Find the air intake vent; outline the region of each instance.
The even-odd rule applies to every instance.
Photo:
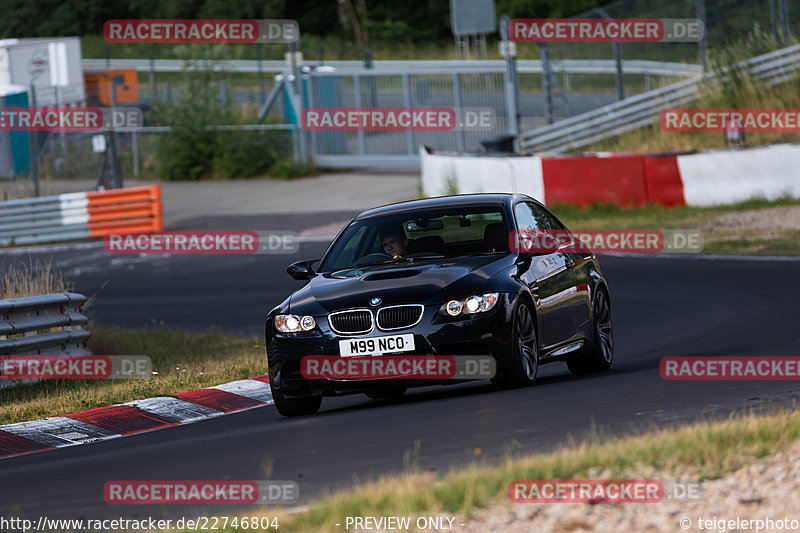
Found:
[[[393,330],[406,328],[417,324],[421,319],[424,307],[420,304],[415,304],[411,305],[403,305],[386,307],[379,310],[377,314],[377,319],[378,327],[382,330]]]
[[[332,313],[328,317],[330,326],[335,333],[346,335],[353,335],[367,333],[373,329],[373,320],[371,311],[367,309],[351,310]]]

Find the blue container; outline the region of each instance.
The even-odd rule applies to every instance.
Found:
[[[291,89],[288,83],[284,85],[284,105],[286,112],[286,119],[288,124],[295,125],[299,125],[299,119],[296,115],[293,107],[291,103],[291,95],[290,93]],[[302,75],[302,85],[303,95],[302,93],[303,102],[307,103],[309,101],[308,96],[308,83],[307,76]]]
[[[316,77],[316,90],[314,95],[315,107],[341,107],[338,85],[338,75],[325,75]],[[344,154],[345,140],[344,133],[340,131],[331,131],[329,132],[312,132],[311,135],[317,135],[318,149],[321,154]],[[290,102],[289,86],[285,84],[284,97],[287,124],[298,125],[299,121]],[[302,86],[304,105],[309,103],[309,89],[308,76],[302,75]]]
[[[5,137],[0,141],[0,145],[6,150],[0,150],[0,159],[7,160],[10,156],[10,161],[4,161],[5,164],[0,164],[0,168],[5,168],[8,174],[8,168],[12,170],[11,175],[5,177],[14,177],[27,173],[30,166],[30,147],[28,131],[12,131],[0,130],[0,136]],[[9,85],[0,87],[0,112],[12,108],[28,108],[28,90],[22,86]]]
[[[341,106],[338,88],[338,77],[331,75],[317,77],[319,92],[317,99],[320,107],[334,107]],[[334,154],[343,154],[345,149],[345,137],[343,132],[339,131],[323,132],[320,141],[320,149],[321,153]]]

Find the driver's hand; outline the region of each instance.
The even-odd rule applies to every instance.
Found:
[[[402,255],[396,254],[393,257],[393,259],[402,259],[403,257]]]

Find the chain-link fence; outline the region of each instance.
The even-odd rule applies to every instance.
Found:
[[[637,60],[649,60],[702,65],[704,60],[713,64],[723,50],[738,46],[743,50],[737,60],[746,60],[745,43],[749,42],[754,48],[750,56],[790,44],[793,36],[800,35],[800,0],[678,0],[667,2],[656,0],[621,0],[577,15],[573,18],[699,18],[705,22],[705,40],[702,44],[687,42],[618,43],[619,57],[622,61]],[[574,110],[570,113],[557,106],[553,110],[556,118],[577,114],[586,107],[580,102],[593,94],[595,103],[610,103],[619,99],[620,95],[631,96],[677,80],[673,79],[658,79],[652,76],[626,74],[623,68],[622,83],[620,87],[614,75],[574,75],[556,71],[556,85],[553,98],[569,101]],[[552,61],[567,59],[616,59],[613,43],[549,43],[549,56]],[[536,47],[532,43],[517,45]]]
[[[318,155],[415,155],[420,144],[443,150],[473,150],[481,148],[480,140],[508,131],[508,115],[504,98],[503,72],[495,70],[483,72],[460,72],[456,70],[446,73],[419,71],[392,73],[363,71],[328,74],[314,74],[310,76],[309,107],[334,108],[419,108],[490,109],[496,119],[491,126],[478,129],[463,128],[456,131],[410,131],[388,132],[366,131],[311,131],[311,147]]]
[[[415,158],[420,144],[440,150],[480,151],[484,140],[511,131],[504,68],[497,62],[477,67],[456,60],[448,62],[445,68],[359,69],[351,67],[330,72],[308,72],[304,77],[304,107],[415,108],[431,107],[492,109],[495,119],[492,127],[445,131],[309,131],[310,151],[316,156],[346,157],[356,167],[360,160],[380,163],[376,156]],[[651,61],[672,65],[688,64],[700,68],[703,48],[699,43],[663,42],[655,43],[621,43],[616,46],[610,43],[550,43],[547,48],[553,75],[546,84],[541,71],[520,68],[517,107],[520,132],[528,132],[555,120],[578,115],[685,78],[686,73],[669,74],[669,69],[627,69],[626,61]],[[729,47],[742,47],[742,54],[754,54],[785,45],[800,32],[800,0],[621,0],[578,15],[574,18],[704,18],[706,30],[705,49],[712,64],[716,54]],[[194,81],[203,76],[210,78],[220,101],[229,102],[246,123],[254,124],[279,77],[273,73],[229,71],[210,73],[188,70],[184,72],[159,72],[139,71],[139,99],[144,107],[156,107],[159,102],[174,102],[191,93]],[[43,177],[96,177],[101,156],[92,151],[91,134],[50,134],[40,144],[40,171]],[[162,178],[157,146],[159,137],[171,134],[165,131],[118,133],[121,166],[124,177]],[[297,159],[299,118],[287,104],[288,98],[282,91],[261,123],[284,124],[288,129],[273,132],[280,140],[270,142],[286,159]],[[622,60],[621,77],[612,69],[583,69],[568,65],[565,60],[598,60],[610,63]],[[519,58],[539,57],[541,51],[535,43],[517,43]],[[758,50],[746,50],[744,42],[756,42]],[[549,84],[551,89],[549,96],[543,88]],[[149,121],[146,126],[160,125]],[[495,48],[490,38],[489,49]]]
[[[246,165],[262,164],[266,167],[278,160],[292,161],[296,157],[294,153],[296,129],[277,126],[235,126],[228,130],[216,133],[220,144],[219,161],[212,166],[211,177],[251,177]],[[42,179],[86,179],[99,180],[103,153],[94,152],[92,137],[99,133],[70,133],[52,132],[42,136],[39,153],[39,174]],[[159,142],[173,133],[168,128],[146,127],[138,131],[124,131],[115,133],[122,176],[127,179],[164,179],[164,165],[170,164],[168,157],[179,157],[158,146]],[[251,144],[240,148],[251,152],[240,157],[241,161],[229,161],[224,159],[231,151],[230,144]],[[237,135],[236,140],[225,140],[230,135]],[[110,173],[110,167],[106,167],[106,179]]]

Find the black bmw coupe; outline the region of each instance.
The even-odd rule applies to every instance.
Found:
[[[491,383],[501,387],[527,386],[535,382],[539,365],[562,360],[573,374],[610,369],[613,358],[613,335],[609,290],[594,253],[563,245],[550,250],[526,252],[512,242],[517,232],[535,230],[566,232],[565,226],[542,204],[523,194],[472,194],[409,201],[376,208],[360,213],[339,233],[321,259],[294,263],[286,270],[292,278],[309,282],[268,313],[266,324],[266,343],[271,389],[276,408],[282,415],[291,416],[317,413],[323,397],[365,392],[372,399],[402,395],[409,386],[432,385],[431,380],[331,379],[306,379],[300,363],[307,356],[338,358],[389,355],[481,355],[494,357],[495,373]]]

